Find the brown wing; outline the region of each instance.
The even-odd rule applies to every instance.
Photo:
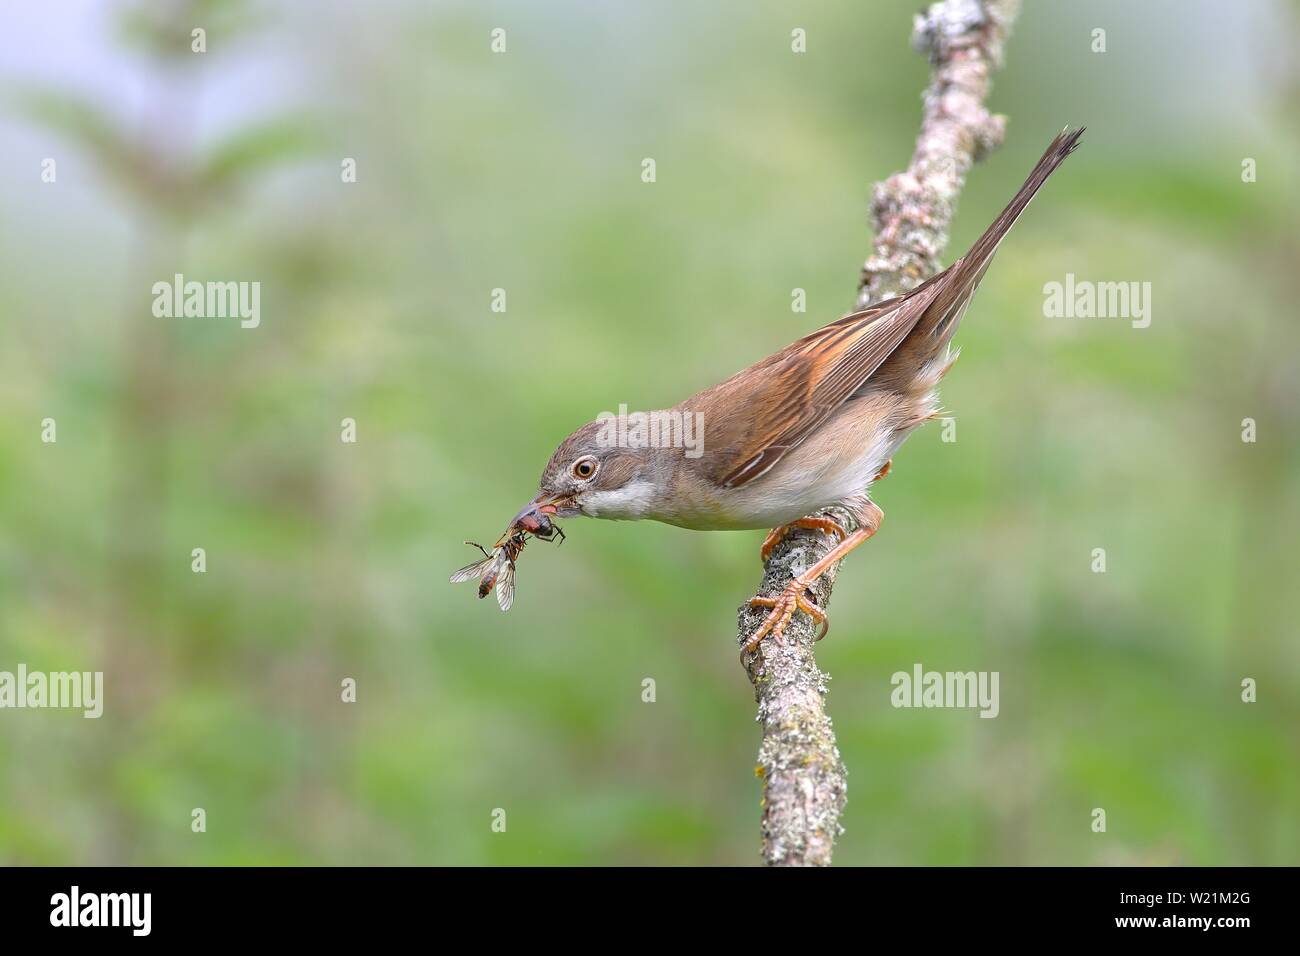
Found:
[[[1083,130],[1064,131],[1053,140],[1016,195],[965,256],[909,293],[843,318],[799,340],[777,354],[690,400],[706,413],[706,444],[712,443],[712,460],[706,468],[713,480],[725,487],[739,487],[765,473],[816,429],[873,374],[919,324],[924,323],[919,334],[936,335],[951,331],[988,267],[995,250],[1048,177],[1076,147]]]
[[[905,295],[845,317],[804,337],[771,357],[683,404],[705,412],[706,447],[711,446],[707,468],[713,480],[727,488],[739,487],[767,472],[788,452],[811,434],[868,379],[911,331],[934,297],[936,285],[933,279]]]

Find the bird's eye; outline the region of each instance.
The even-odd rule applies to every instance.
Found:
[[[576,461],[573,465],[571,470],[574,477],[584,480],[590,479],[597,471],[597,463],[594,458],[585,457]]]

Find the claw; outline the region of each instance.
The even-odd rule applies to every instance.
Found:
[[[831,518],[823,517],[806,517],[772,529],[765,539],[760,549],[761,560],[766,563],[775,549],[793,528],[812,529],[835,535],[839,542],[843,542],[848,534],[845,528]]]
[[[772,608],[760,626],[742,647],[741,658],[743,664],[747,655],[755,652],[763,639],[769,634],[780,644],[785,628],[797,610],[802,611],[822,626],[815,640],[820,640],[827,633],[829,626],[828,618],[824,611],[805,595],[812,583],[797,576],[777,597],[755,597],[750,599],[750,606]]]
[[[784,538],[787,532],[787,526],[780,526],[771,530],[766,537],[760,548],[760,555],[761,561],[765,564],[768,560],[775,549]]]
[[[871,501],[866,501],[858,530],[845,537],[811,567],[797,576],[775,597],[756,597],[749,600],[750,606],[772,608],[755,633],[746,640],[741,649],[741,664],[746,667],[746,656],[757,651],[760,643],[769,633],[780,642],[785,627],[797,610],[805,613],[822,626],[815,640],[820,640],[830,630],[827,615],[805,593],[818,578],[850,552],[875,534],[884,515]],[[792,524],[815,521],[835,524],[828,519],[803,519]],[[783,535],[787,526],[773,530],[768,539],[779,533]],[[836,532],[820,525],[813,525],[831,534]]]

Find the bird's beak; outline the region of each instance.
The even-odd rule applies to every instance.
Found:
[[[571,497],[541,493],[523,508],[515,517],[510,526],[511,531],[526,527],[532,523],[529,519],[536,519],[540,516],[570,517],[580,513]]]

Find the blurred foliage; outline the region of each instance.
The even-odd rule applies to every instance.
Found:
[[[193,31],[196,27],[217,34],[225,41],[248,36],[270,18],[259,14],[255,4],[246,0],[131,0],[119,4],[114,14],[111,35],[122,47],[154,60],[180,62],[188,59],[192,53]]]
[[[526,501],[554,444],[603,409],[668,405],[835,317],[853,300],[870,185],[907,161],[927,66],[907,45],[914,3],[819,2],[795,13],[775,3],[673,4],[375,4],[360,18],[350,4],[135,4],[92,25],[101,46],[131,54],[57,84],[21,75],[6,126],[0,304],[0,668],[105,670],[105,717],[54,711],[0,711],[0,860],[13,863],[747,864],[758,861],[753,696],[734,655],[735,608],[759,581],[758,533],[697,534],[661,526],[572,521],[558,551],[536,543],[520,561],[517,607],[507,616],[446,579]],[[843,569],[820,658],[851,786],[839,863],[1300,863],[1300,657],[1295,640],[1293,531],[1300,523],[1295,238],[1293,8],[1257,1],[1233,13],[1168,2],[1026,5],[991,104],[1011,118],[1007,144],[971,173],[947,261],[980,233],[1060,126],[1087,123],[1086,141],[1006,242],[958,336],[964,355],[943,389],[959,440],[928,427],[910,439],[878,493],[884,530]],[[1001,671],[1001,715],[892,709],[889,676],[920,661],[928,669]],[[149,287],[179,271],[189,278],[262,282],[262,324],[152,317]],[[1043,318],[1042,286],[1065,276],[1152,283],[1153,322]],[[107,107],[140,81],[159,95],[136,115]],[[189,54],[190,24],[208,29],[208,54]],[[1089,52],[1095,24],[1107,24],[1111,52]],[[59,157],[58,184],[38,181],[44,156]],[[1259,679],[1259,703],[1239,702],[1242,677]],[[489,30],[507,28],[508,53],[489,53]],[[808,54],[789,52],[791,27],[808,30]],[[808,290],[808,314],[790,313],[792,288]],[[39,442],[42,418],[58,420],[58,443]],[[644,156],[657,158],[658,183],[639,182]],[[207,833],[190,833],[190,808],[207,810]],[[1107,548],[1108,572],[1090,573],[1092,548]],[[345,417],[358,421],[358,444],[338,441]],[[1240,442],[1242,418],[1259,422],[1259,442]],[[358,680],[358,703],[339,701],[344,677]],[[1259,182],[1240,181],[1245,156],[1258,159]],[[357,159],[358,182],[340,182],[342,158]],[[207,573],[189,571],[193,547],[207,549]],[[1096,806],[1107,809],[1108,833],[1089,831]],[[488,308],[496,287],[508,290],[506,314]],[[493,808],[507,810],[507,833],[491,832]]]

